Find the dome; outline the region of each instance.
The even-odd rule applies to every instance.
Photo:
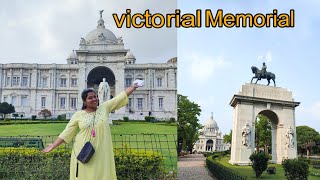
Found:
[[[211,116],[206,122],[204,126],[204,127],[208,129],[209,128],[219,129],[218,128],[217,122],[213,119],[213,116]]]
[[[69,55],[67,59],[78,59],[78,57],[74,50],[73,51],[70,55]]]
[[[104,20],[102,18],[102,14],[98,22],[97,28],[93,30],[87,35],[85,39],[87,43],[105,42],[110,43],[117,43],[118,41],[117,37],[114,34],[114,33],[109,30],[105,28],[104,24]]]
[[[93,43],[97,42],[102,41],[114,43],[118,42],[117,41],[117,39],[115,35],[109,30],[105,28],[102,28],[98,27],[98,28],[92,31],[86,36],[85,40],[89,43]]]
[[[125,58],[128,59],[136,59],[132,52],[129,50],[127,53]]]

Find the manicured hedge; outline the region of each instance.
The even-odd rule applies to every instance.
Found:
[[[0,148],[0,179],[69,179],[69,168],[71,149],[58,149],[46,154],[42,153],[40,150],[32,148]],[[148,179],[152,178],[156,179],[165,176],[164,166],[163,164],[164,158],[158,153],[150,151],[140,150],[139,151],[127,148],[122,149],[114,149],[117,174],[119,180],[124,179]]]
[[[224,166],[219,163],[215,162],[211,155],[208,158],[207,156],[206,163],[207,167],[211,173],[212,173],[214,177],[220,180],[245,180],[248,178],[246,177],[245,177]]]
[[[69,179],[69,168],[70,150],[60,149],[52,151],[52,153],[45,154],[37,149],[31,148],[0,148],[0,179]]]
[[[285,176],[286,176],[288,180],[306,180],[308,179],[309,171],[309,167],[307,162],[302,160],[294,159],[284,159],[282,162],[283,170],[284,168]]]
[[[164,166],[163,162],[164,158],[162,158],[160,154],[155,152],[142,150],[138,151],[133,149],[128,149],[124,148],[126,149],[115,149],[114,152],[116,168],[118,179],[148,179],[152,178],[157,179],[162,176],[164,175]]]

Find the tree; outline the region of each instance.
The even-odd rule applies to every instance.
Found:
[[[264,152],[267,153],[268,153],[268,145],[270,148],[271,144],[271,125],[269,119],[265,116],[263,115],[259,115],[258,118],[259,119],[256,123],[256,148],[258,153],[260,147],[264,147]]]
[[[261,153],[257,152],[259,153],[254,153],[248,158],[250,159],[252,163],[252,167],[254,170],[256,174],[256,178],[259,178],[263,172],[267,169],[267,166],[269,158],[267,154],[263,153]]]
[[[50,113],[52,112],[47,109],[44,109],[42,110],[37,114],[40,116],[44,117],[46,120],[46,118],[51,116],[52,114]]]
[[[3,102],[1,103],[0,104],[0,115],[1,113],[3,118],[4,118],[6,114],[14,113],[15,111],[15,107],[13,105],[6,103],[8,102]]]
[[[192,154],[192,149],[195,142],[197,141],[198,137],[198,130],[202,128],[201,123],[200,125],[197,116],[201,115],[200,114],[201,110],[199,105],[195,103],[188,100],[187,96],[185,96],[178,94],[178,125],[179,123],[178,130],[178,141],[179,145],[181,142],[181,148],[180,145],[178,149],[178,153],[181,153],[181,149],[190,151]]]
[[[311,155],[310,154],[311,149],[318,143],[320,142],[320,137],[319,132],[312,128],[307,126],[298,126],[296,129],[297,136],[297,140],[298,152],[299,150],[302,157],[303,155],[303,151],[306,150],[307,152],[307,156]]]
[[[232,131],[231,129],[229,134],[226,134],[223,136],[225,144],[226,143],[230,143],[231,145],[232,141]]]

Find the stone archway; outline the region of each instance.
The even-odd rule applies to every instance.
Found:
[[[262,115],[266,116],[269,120],[271,124],[271,145],[272,153],[271,151],[272,157],[271,162],[276,163],[277,161],[277,141],[276,143],[278,130],[277,126],[279,125],[279,119],[276,113],[271,110],[264,110],[260,112],[259,112],[256,118],[258,118],[258,115]]]
[[[214,140],[210,139],[206,141],[206,151],[213,151],[213,141]]]
[[[295,117],[295,108],[301,103],[293,101],[292,93],[286,89],[278,87],[273,87],[256,84],[246,84],[241,87],[240,93],[234,95],[230,103],[233,108],[233,123],[231,153],[231,158],[229,164],[248,165],[250,164],[249,156],[255,151],[255,120],[259,113],[268,117],[272,123],[272,162],[280,164],[283,158],[296,158],[297,156],[296,134]],[[290,136],[287,134],[291,130]],[[288,145],[289,140],[291,144]]]
[[[87,78],[87,88],[93,88],[97,93],[98,87],[103,78],[106,78],[106,83],[107,81],[110,87],[111,95],[110,99],[111,98],[114,96],[115,96],[115,85],[116,79],[115,81],[115,76],[112,70],[104,66],[100,66],[96,67],[89,72]]]

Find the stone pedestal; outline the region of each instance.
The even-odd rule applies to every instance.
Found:
[[[230,103],[234,110],[233,115],[233,127],[231,151],[231,158],[229,164],[248,165],[250,164],[249,156],[255,151],[255,121],[258,115],[262,114],[268,117],[272,124],[272,158],[271,162],[278,163],[280,164],[283,158],[297,158],[296,128],[295,123],[295,109],[299,104],[299,102],[295,102],[292,96],[292,92],[280,87],[276,87],[254,84],[244,84],[241,88],[239,93],[234,95]],[[243,130],[248,122],[251,132],[249,137],[250,145],[248,146],[243,145]],[[290,142],[293,144],[288,147],[289,140],[287,131],[291,127],[293,131],[293,141]]]

